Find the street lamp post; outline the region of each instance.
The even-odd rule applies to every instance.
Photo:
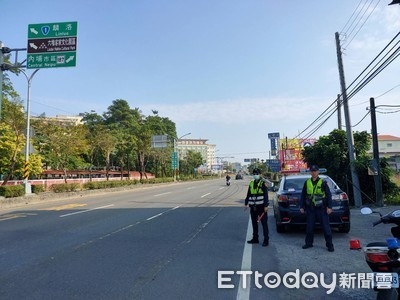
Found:
[[[28,180],[29,175],[26,169],[28,168],[29,161],[30,145],[30,92],[31,82],[34,76],[39,70],[40,69],[36,69],[29,77],[27,74],[23,69],[19,69],[24,75],[26,78],[28,82],[27,99],[27,109],[26,107],[27,115],[26,135],[25,156],[25,161],[24,176],[25,194],[31,194],[31,187]]]
[[[177,178],[177,173],[179,170],[179,157],[177,149],[177,142],[184,137],[189,135],[192,133],[187,133],[178,138],[174,138],[174,156],[176,160],[176,164],[174,164],[173,173],[174,182],[176,182]]]

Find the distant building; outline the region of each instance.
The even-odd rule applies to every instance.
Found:
[[[176,147],[178,151],[180,159],[186,158],[187,154],[189,150],[200,153],[203,159],[204,165],[205,163],[206,170],[211,170],[212,166],[217,163],[215,154],[216,150],[216,145],[211,144],[207,144],[208,139],[179,139],[177,142]]]
[[[46,122],[55,122],[59,123],[63,125],[75,125],[83,124],[82,120],[83,118],[83,116],[71,116],[61,115],[57,115],[54,117],[49,117],[43,116],[35,117],[31,117],[31,119],[38,120],[42,120]]]
[[[394,170],[399,171],[400,169],[400,137],[393,136],[391,135],[378,135],[378,139],[379,157],[383,157],[387,158],[390,165]],[[372,154],[373,152],[372,146],[368,153]]]

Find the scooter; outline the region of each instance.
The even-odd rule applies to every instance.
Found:
[[[361,209],[361,214],[367,214],[378,213],[380,216],[380,220],[373,222],[373,226],[383,223],[384,224],[393,224],[397,225],[391,228],[391,232],[394,238],[387,238],[385,242],[374,242],[370,243],[365,247],[363,249],[366,261],[369,266],[374,273],[374,290],[377,291],[377,299],[383,299],[387,300],[394,299],[400,299],[399,279],[400,269],[400,243],[398,239],[400,239],[400,210],[395,210],[388,214],[383,216],[378,212],[372,211],[369,207],[365,207]]]
[[[226,185],[229,186],[230,186],[230,179],[227,179],[226,181]]]

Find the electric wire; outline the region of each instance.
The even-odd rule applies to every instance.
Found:
[[[343,47],[343,48],[347,48],[351,43],[353,40],[358,34],[370,17],[375,10],[378,5],[379,4],[381,0],[379,0],[371,11],[367,17],[361,25],[357,31],[352,37]],[[374,0],[371,0],[371,1],[364,13],[357,24],[361,21],[362,18],[368,10],[371,5],[373,1]]]
[[[381,65],[377,66],[393,49],[400,42],[397,42],[382,59],[379,60],[377,64],[373,67],[351,91],[347,100],[348,100],[361,90],[363,88],[374,78],[392,62],[400,55],[400,47],[397,48]],[[328,120],[337,110],[337,107],[331,109],[332,105],[337,102],[336,98],[314,121],[296,136],[296,138],[306,134],[308,138],[318,131]],[[374,59],[357,77],[346,89],[346,91],[354,84],[379,57],[390,45],[400,34],[400,31],[384,48]],[[313,128],[315,129],[310,129],[312,126],[328,114],[330,113],[328,117],[326,118],[320,123]],[[339,101],[339,105],[342,105],[343,100]],[[368,75],[376,68],[370,76]],[[342,94],[340,97],[344,96]],[[307,132],[308,128],[310,130]]]
[[[364,8],[368,0],[366,0],[362,6],[360,10],[359,9],[357,14],[353,20],[349,27],[345,33],[346,37],[350,37],[352,32],[354,31],[355,26],[353,27],[353,25],[359,17],[359,16],[361,12]],[[350,32],[348,35],[347,32],[351,29],[349,28],[353,28]]]
[[[400,110],[396,110],[396,111],[387,112],[375,111],[382,114],[389,114],[396,113],[400,112]]]
[[[353,128],[357,126],[370,114],[370,110],[369,110],[360,121],[356,123],[356,124],[351,126],[352,128],[353,126]]]
[[[392,39],[380,52],[364,69],[353,81],[350,85],[348,85],[346,90],[348,90],[362,75],[379,57],[390,45],[398,36],[399,38],[400,32],[400,30]]]
[[[384,58],[390,53],[396,45],[400,43],[400,39],[392,48],[389,52],[382,57],[378,62],[361,80],[365,80],[360,84],[360,83],[355,87],[348,93],[348,100],[350,99],[364,87],[375,77],[384,69],[394,60],[397,58],[400,52],[400,46],[380,65],[377,68],[377,64],[381,63]],[[369,74],[372,72],[371,76]],[[375,70],[373,69],[376,68]]]
[[[396,88],[400,86],[400,84],[399,84],[395,86],[385,92],[384,93],[380,95],[375,97],[375,99],[379,98],[385,95],[390,92]]]
[[[360,5],[363,0],[360,0],[360,1],[355,9],[348,20],[347,21],[346,23],[340,32],[342,33],[343,32],[345,36],[346,32],[345,34],[344,31],[347,25],[354,15],[355,13],[358,9]]]

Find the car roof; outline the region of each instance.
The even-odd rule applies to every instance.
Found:
[[[285,179],[296,178],[303,179],[301,178],[307,179],[311,177],[311,175],[300,174],[298,175],[285,175],[284,177]],[[323,179],[329,178],[329,176],[320,174],[319,177]]]

